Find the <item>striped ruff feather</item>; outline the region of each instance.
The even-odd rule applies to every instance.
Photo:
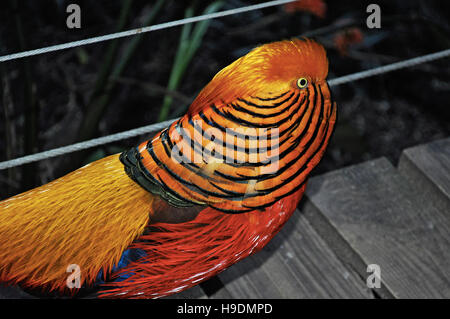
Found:
[[[212,106],[196,115],[186,115],[150,141],[142,143],[138,148],[139,154],[138,159],[142,174],[154,185],[163,189],[164,193],[192,204],[208,205],[218,210],[230,213],[238,213],[264,209],[297,190],[304,184],[310,171],[320,161],[334,127],[336,116],[336,105],[331,102],[329,86],[325,83],[313,83],[304,90],[291,90],[275,97],[257,97],[242,99],[233,103]],[[256,160],[251,160],[253,155],[257,155]],[[261,143],[268,148],[260,147]]]

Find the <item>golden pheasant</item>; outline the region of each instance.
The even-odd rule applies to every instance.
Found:
[[[159,298],[187,289],[217,274],[234,263],[256,252],[269,242],[293,213],[303,194],[309,174],[322,158],[335,124],[336,110],[326,79],[328,68],[326,53],[322,46],[309,39],[292,39],[259,46],[219,72],[199,94],[185,115],[148,141],[121,154],[113,155],[92,163],[50,183],[0,202],[0,282],[71,294],[85,287],[100,287],[99,297]],[[79,285],[69,285],[74,281],[68,280],[74,267],[79,271]]]

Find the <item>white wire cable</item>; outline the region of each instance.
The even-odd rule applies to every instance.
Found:
[[[2,162],[0,162],[0,170],[6,169],[54,157],[82,150],[144,134],[159,131],[165,128],[178,119],[178,118],[162,122],[102,137],[89,140],[70,145],[49,150]],[[381,74],[431,61],[450,56],[450,49],[402,61],[364,71],[332,79],[328,81],[330,86],[335,86],[361,79]]]
[[[289,3],[295,0],[276,0],[234,9],[188,18],[173,21],[159,24],[130,30],[96,37],[50,46],[32,50],[0,56],[0,62],[1,62],[52,52],[67,49],[110,40],[134,35],[173,27],[205,20],[217,18],[241,13]]]
[[[0,163],[0,170],[6,169],[54,157],[78,151],[83,150],[102,145],[121,140],[145,134],[147,133],[160,131],[170,125],[170,124],[177,119],[173,119],[158,123],[110,135],[85,141],[37,153],[6,161]]]
[[[400,69],[414,66],[419,64],[433,61],[442,58],[450,56],[450,49],[445,50],[430,54],[398,62],[375,68],[355,73],[337,78],[329,80],[328,82],[330,86],[340,85],[341,84],[381,74],[393,71]]]

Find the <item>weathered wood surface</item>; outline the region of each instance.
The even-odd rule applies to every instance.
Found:
[[[219,276],[225,286],[228,295],[233,298],[372,298],[373,296],[369,290],[353,271],[340,262],[334,253],[310,225],[300,211],[296,211],[293,216],[271,242],[261,251],[252,256],[245,259],[226,270]],[[224,297],[222,291],[212,297]]]
[[[203,290],[199,286],[195,286],[191,288],[176,294],[166,297],[164,298],[167,299],[206,299],[207,297]]]
[[[421,145],[411,148],[405,150],[400,158],[399,167],[399,171],[417,188],[422,190],[430,200],[438,202],[442,206],[442,210],[450,215],[450,137],[427,144]]]
[[[398,171],[384,158],[339,170],[311,179],[302,208],[306,217],[296,215],[298,220],[288,224],[266,249],[234,266],[219,276],[226,286],[218,293],[237,298],[303,298],[344,297],[356,296],[360,291],[364,297],[373,295],[365,294],[368,264],[380,265],[382,288],[372,288],[373,294],[385,298],[450,298],[450,212],[449,208],[450,172],[450,138],[406,150],[401,158]],[[352,277],[346,284],[334,279],[333,274],[346,272]],[[335,272],[322,270],[333,268],[332,264],[341,266]],[[339,261],[329,258],[329,251],[333,252]],[[310,271],[312,266],[317,267],[315,271]],[[354,276],[353,269],[360,275]],[[287,255],[294,256],[290,261]],[[322,290],[325,285],[328,291]]]
[[[13,287],[0,284],[0,299],[32,299],[36,298],[32,296],[25,292],[21,289],[19,287],[13,286]]]
[[[353,251],[353,257],[351,252],[346,252],[349,262],[363,261],[363,266],[358,262],[354,266],[363,277],[367,277],[366,267],[370,264],[378,264],[381,269],[381,278],[385,289],[393,296],[399,298],[410,298],[450,297],[450,220],[447,213],[439,210],[435,203],[427,198],[422,191],[409,183],[386,159],[383,158],[322,175],[312,180],[307,190],[307,194],[310,204],[305,213],[314,225],[329,223],[328,229],[335,232],[333,240],[341,237]]]

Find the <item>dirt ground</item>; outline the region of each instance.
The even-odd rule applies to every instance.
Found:
[[[114,78],[110,76],[97,88],[113,42],[105,42],[0,64],[1,79],[0,120],[0,161],[70,144],[84,139],[102,136],[131,129],[156,122],[166,93],[173,97],[168,119],[179,116],[202,88],[218,71],[259,44],[304,35],[312,36],[327,48],[330,65],[329,79],[405,59],[439,51],[450,47],[449,5],[447,1],[377,1],[381,9],[381,29],[369,29],[366,24],[368,1],[333,1],[327,0],[326,12],[316,11],[320,1],[312,1],[314,9],[288,12],[284,5],[212,20],[178,87],[173,90],[166,90],[178,46],[182,26],[146,33],[120,75]],[[331,88],[339,109],[337,128],[325,157],[313,174],[317,174],[383,156],[396,164],[402,150],[408,147],[450,136],[450,69],[449,58]],[[40,1],[6,1],[0,13],[0,55],[141,27],[157,1],[131,1],[127,14],[123,14],[125,1],[77,1],[81,9],[81,29],[68,29],[66,25],[66,6],[74,1],[44,0]],[[78,155],[72,154],[0,172],[0,199],[4,198],[50,181],[87,162],[129,148],[150,136],[141,136],[103,146]],[[194,15],[200,15],[211,1],[172,1],[164,3],[152,22],[154,24],[183,18],[187,7],[194,6]],[[113,69],[122,61],[132,38],[124,38],[114,42],[116,46],[109,69]],[[256,3],[252,1],[233,0],[224,2],[220,11]],[[97,108],[98,98],[107,98],[104,107]]]

